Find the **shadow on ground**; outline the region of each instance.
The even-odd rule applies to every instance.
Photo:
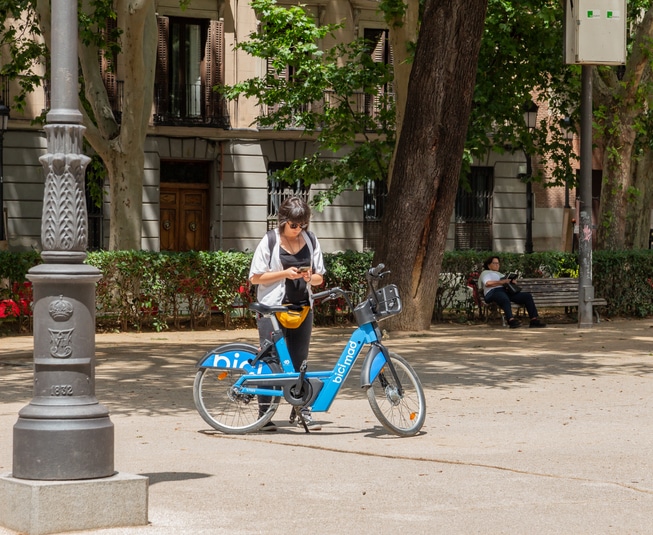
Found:
[[[629,324],[603,322],[591,330],[581,331],[574,325],[561,325],[541,330],[527,329],[510,330],[494,326],[437,325],[427,333],[409,333],[391,334],[386,342],[389,348],[405,357],[417,371],[426,390],[435,390],[458,386],[496,388],[523,388],[536,379],[563,375],[596,376],[608,374],[653,375],[653,359],[623,359],[637,354],[653,357],[653,329],[649,320]],[[144,335],[136,342],[132,339],[124,343],[99,339],[96,344],[96,396],[114,414],[176,414],[195,410],[192,393],[196,362],[211,348],[222,344],[193,340],[193,333],[187,333],[181,342],[173,343],[164,336]],[[29,402],[32,396],[31,350],[19,349],[11,352],[0,350],[0,403]],[[351,331],[340,328],[323,328],[315,330],[311,350],[311,364],[313,368],[329,368],[334,365]],[[362,399],[366,395],[359,389],[361,360],[345,383],[339,397]],[[252,343],[256,332],[250,329],[237,334],[244,341]],[[593,357],[601,357],[601,364]]]

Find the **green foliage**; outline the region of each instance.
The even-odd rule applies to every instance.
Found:
[[[91,160],[87,167],[85,176],[87,188],[90,194],[90,197],[95,206],[101,207],[104,199],[104,184],[107,174],[106,168],[99,155],[95,154],[91,158]]]
[[[157,330],[182,327],[182,321],[189,323],[191,328],[212,327],[214,316],[220,316],[224,327],[231,327],[235,302],[245,306],[256,299],[254,289],[247,280],[252,254],[244,252],[209,252],[163,253],[136,251],[101,251],[88,254],[87,262],[102,271],[102,279],[97,283],[96,302],[98,317],[102,324],[112,323],[123,331],[151,328]],[[503,272],[517,271],[523,277],[578,277],[578,260],[576,254],[555,252],[525,254],[470,251],[445,252],[433,318],[438,322],[453,314],[465,320],[471,319],[474,313],[471,288],[482,269],[483,260],[492,255],[500,256]],[[596,295],[608,301],[606,316],[627,316],[644,317],[653,315],[653,279],[650,268],[653,261],[653,250],[617,252],[599,251],[593,254],[593,283]],[[322,289],[337,286],[351,292],[351,300],[356,306],[366,295],[365,273],[371,266],[374,254],[349,251],[342,253],[325,254],[326,276]],[[12,299],[18,302],[25,296],[26,273],[41,261],[37,252],[19,253],[0,251],[0,280],[4,281],[0,291],[0,300]],[[351,312],[342,299],[321,304],[315,310],[316,325],[327,325],[352,320]]]
[[[4,103],[20,111],[24,111],[26,103],[26,96],[42,83],[39,71],[44,62],[46,50],[41,38],[42,36],[35,7],[36,0],[0,0],[0,46],[3,50],[3,61],[0,74],[10,80],[17,80],[21,91],[13,97],[13,103]]]
[[[384,14],[385,20],[389,25],[400,24],[403,17],[407,10],[407,6],[404,0],[379,0],[379,5],[378,9]]]
[[[89,5],[90,9],[86,10],[79,10],[78,16],[79,20],[79,33],[82,44],[87,46],[91,45],[95,46],[100,50],[105,51],[109,60],[109,69],[115,69],[112,60],[120,51],[119,39],[122,32],[118,27],[111,30],[107,30],[107,20],[117,20],[117,14],[114,8],[114,0],[90,0]]]
[[[26,277],[29,269],[41,263],[40,255],[34,251],[20,253],[5,251],[0,251],[0,305],[3,309],[1,316],[7,314],[10,319],[0,319],[0,324],[7,322],[11,323],[16,331],[20,331],[28,318],[32,299],[31,286]],[[8,301],[16,305],[7,307]],[[0,327],[0,334],[5,329]],[[6,301],[3,306],[2,301]]]
[[[633,251],[621,251],[615,252],[601,251],[593,253],[593,284],[595,288],[595,295],[606,298],[609,304],[608,308],[609,314],[640,317],[646,317],[653,314],[653,278],[651,268],[653,264],[653,250],[635,250]]]
[[[3,56],[4,61],[0,70],[0,75],[5,76],[9,81],[17,80],[20,90],[13,98],[11,106],[22,112],[25,108],[27,95],[41,85],[43,77],[40,72],[44,65],[49,66],[49,53],[41,30],[38,9],[38,0],[0,0],[0,47],[7,51]],[[86,46],[93,45],[106,53],[109,69],[115,68],[113,61],[120,50],[119,40],[121,32],[118,28],[107,30],[106,23],[108,19],[116,19],[117,15],[113,6],[113,0],[90,0],[86,9],[78,9],[79,34],[82,44]],[[44,123],[44,116],[35,118],[35,123]],[[80,94],[83,104],[85,99],[82,91]],[[83,78],[80,82],[83,88]]]
[[[577,123],[580,81],[577,68],[564,65],[562,54],[563,32],[562,24],[563,10],[560,0],[530,0],[519,2],[500,0],[489,0],[485,30],[481,46],[472,113],[470,119],[466,147],[471,156],[483,160],[490,150],[510,150],[522,149],[529,154],[538,154],[542,164],[550,163],[553,174],[551,185],[573,184],[576,178],[571,166],[574,161],[571,144],[565,139],[564,133],[566,125],[557,120],[542,120],[534,131],[529,131],[523,117],[523,111],[532,101],[532,92],[547,100],[554,117],[571,117],[571,128]]]
[[[395,117],[394,102],[383,89],[392,81],[392,70],[385,64],[373,61],[370,52],[370,44],[361,39],[323,51],[319,47],[320,41],[338,29],[339,25],[320,26],[300,7],[278,7],[275,0],[253,0],[251,4],[261,21],[260,30],[236,46],[251,55],[268,60],[269,68],[265,76],[250,79],[235,85],[218,88],[229,100],[244,96],[256,99],[258,104],[268,107],[268,112],[255,119],[260,126],[277,129],[298,128],[315,137],[317,149],[313,155],[297,160],[288,168],[278,172],[276,178],[293,184],[300,180],[306,185],[328,180],[333,180],[331,189],[314,198],[314,205],[320,210],[346,189],[359,187],[369,180],[386,180],[395,140]],[[361,98],[374,102],[374,118],[361,104]],[[335,153],[347,147],[347,156],[335,158]]]

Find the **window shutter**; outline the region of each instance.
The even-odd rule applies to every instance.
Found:
[[[268,74],[273,76],[276,79],[284,80],[289,82],[289,66],[285,65],[283,69],[279,72],[276,71],[273,66],[272,61],[269,57],[266,61],[266,69]]]
[[[204,86],[205,115],[210,122],[215,122],[223,115],[220,104],[222,100],[220,94],[213,89],[216,86],[224,85],[224,22],[220,20],[211,20],[209,24],[207,40],[206,41],[202,75]]]
[[[117,98],[118,94],[116,72],[116,56],[107,50],[100,50],[99,53],[100,68],[101,74],[107,93],[110,105],[113,111],[117,111]],[[108,40],[115,32],[117,28],[117,21],[115,18],[107,17],[105,23],[105,27],[100,30],[105,40]]]
[[[393,62],[393,56],[389,41],[389,30],[385,29],[365,29],[364,37],[370,44],[370,54],[374,62],[391,65]],[[372,96],[366,95],[365,100],[365,105],[366,113],[372,117],[376,117],[380,104],[380,97],[386,94],[394,92],[391,84],[388,84],[377,93],[377,95]]]
[[[169,111],[168,102],[169,104],[169,62],[168,58],[169,34],[169,17],[157,16],[158,35],[157,50],[157,57],[155,79],[155,93],[156,113],[159,117],[167,115]]]

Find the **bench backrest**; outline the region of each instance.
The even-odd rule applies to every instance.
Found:
[[[535,278],[531,279],[520,279],[516,282],[521,286],[522,290],[535,294],[563,294],[561,293],[577,294],[579,290],[579,281],[575,278]]]

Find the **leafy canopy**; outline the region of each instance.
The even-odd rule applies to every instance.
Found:
[[[394,127],[395,119],[394,100],[387,90],[392,81],[392,68],[386,64],[373,61],[369,42],[359,39],[347,44],[339,44],[325,51],[320,46],[323,39],[333,35],[342,25],[318,26],[315,20],[299,6],[278,7],[275,0],[253,0],[251,4],[261,22],[260,29],[236,47],[255,57],[266,60],[268,68],[266,75],[219,89],[229,100],[244,96],[256,99],[262,110],[256,121],[261,128],[299,129],[315,139],[316,150],[312,155],[296,160],[287,168],[276,173],[278,179],[291,183],[313,184],[331,178],[332,184],[330,189],[317,195],[312,202],[321,209],[347,188],[358,188],[369,180],[385,180],[395,141]],[[335,154],[343,148],[350,149],[343,158]],[[369,112],[370,106],[374,108],[374,117]]]

